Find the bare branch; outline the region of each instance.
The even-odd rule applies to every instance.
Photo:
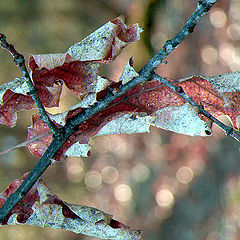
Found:
[[[166,42],[163,47],[159,50],[157,54],[153,56],[149,62],[144,66],[140,72],[140,74],[147,75],[151,74],[149,73],[153,71],[154,71],[159,64],[163,63],[163,60],[175,49],[180,45],[187,36],[191,34],[203,15],[209,11],[210,9],[218,0],[199,0],[196,9],[179,32],[170,40],[166,41]]]
[[[91,107],[82,112],[76,116],[68,120],[66,124],[62,130],[62,135],[55,135],[54,139],[42,157],[21,185],[16,191],[16,192],[9,196],[7,200],[1,208],[0,211],[0,222],[3,222],[4,220],[19,201],[21,201],[26,194],[38,179],[51,163],[51,160],[58,151],[63,144],[78,128],[83,122],[89,119],[96,114],[102,111],[106,107],[113,101],[137,85],[151,79],[152,78],[152,74],[155,69],[177,46],[181,44],[184,39],[192,32],[202,16],[210,9],[217,0],[205,0],[199,1],[197,6],[195,10],[192,15],[181,30],[178,32],[174,38],[166,42],[163,48],[143,67],[139,73],[139,76],[134,78],[126,84],[119,87],[119,92],[114,94],[108,93],[98,102]]]

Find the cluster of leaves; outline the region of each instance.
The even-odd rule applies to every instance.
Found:
[[[122,16],[107,23],[86,38],[70,47],[66,53],[39,55],[30,55],[29,66],[31,70],[30,75],[44,107],[57,107],[59,103],[63,83],[74,94],[79,98],[79,103],[72,107],[66,112],[48,116],[60,128],[66,125],[67,121],[77,116],[98,102],[109,94],[114,94],[120,91],[120,87],[125,85],[139,75],[133,67],[134,63],[132,57],[127,63],[118,82],[113,82],[105,77],[98,75],[99,63],[109,63],[118,55],[124,47],[140,38],[141,28],[136,24],[129,26],[124,24]],[[211,134],[212,120],[201,114],[198,108],[193,106],[174,91],[153,76],[152,79],[134,87],[113,101],[103,110],[83,122],[74,133],[67,140],[55,155],[53,160],[58,161],[64,160],[68,156],[88,156],[90,149],[88,142],[91,137],[112,134],[150,132],[150,125],[183,134],[206,136]],[[22,200],[11,212],[2,224],[26,224],[66,229],[75,232],[107,239],[139,239],[141,234],[140,230],[131,230],[126,226],[111,218],[112,216],[94,208],[73,205],[64,202],[56,196],[39,180]],[[213,116],[227,115],[233,123],[234,127],[238,128],[239,110],[240,72],[235,72],[212,77],[195,76],[176,81],[168,80],[180,92],[184,91],[187,96]],[[34,108],[35,104],[30,94],[26,79],[22,77],[0,86],[0,123],[11,127],[15,126],[17,119],[17,112]],[[32,125],[29,129],[27,139],[25,143],[29,150],[37,157],[42,157],[54,138],[52,131],[42,119],[40,113],[32,116]],[[11,193],[15,192],[27,175],[26,173],[22,178],[13,182],[0,196],[0,207],[4,204]]]

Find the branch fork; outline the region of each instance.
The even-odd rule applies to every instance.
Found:
[[[134,87],[153,78],[163,83],[174,91],[186,101],[197,108],[198,108],[200,113],[212,120],[228,133],[239,141],[239,137],[233,129],[227,128],[219,120],[215,119],[200,106],[195,103],[186,95],[181,87],[174,85],[155,73],[154,71],[160,63],[164,63],[164,59],[176,48],[177,48],[188,35],[192,33],[195,27],[202,17],[218,0],[203,0],[198,2],[198,4],[192,15],[181,30],[170,40],[165,43],[164,47],[160,49],[140,71],[139,75],[124,85],[119,86],[119,90],[113,93],[110,91],[96,104],[74,117],[69,119],[61,129],[56,126],[49,117],[42,104],[25,65],[24,57],[15,50],[14,46],[7,43],[5,34],[0,34],[1,46],[11,53],[17,66],[19,67],[28,84],[30,94],[34,100],[42,117],[42,120],[46,123],[53,133],[54,137],[50,145],[42,157],[27,177],[16,191],[10,195],[0,210],[0,222],[3,222],[11,211],[22,199],[52,162],[52,160],[60,148],[82,123],[103,110],[113,101]]]

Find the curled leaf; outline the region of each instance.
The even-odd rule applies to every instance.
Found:
[[[200,114],[196,108],[187,103],[179,97],[179,95],[167,87],[156,81],[153,80],[135,87],[117,99],[102,111],[83,123],[61,148],[55,157],[56,160],[61,160],[68,156],[88,156],[90,147],[87,144],[90,138],[102,135],[129,133],[150,132],[150,126],[154,126],[186,135],[210,136],[212,132],[212,122],[208,119]],[[183,89],[187,95],[215,117],[222,115],[228,115],[232,120],[237,129],[237,118],[240,112],[239,103],[239,89],[240,81],[239,72],[236,72],[208,78],[196,76],[176,81]],[[84,111],[84,107],[89,107],[89,105],[84,105],[80,103],[67,112],[53,116],[52,119],[59,124],[64,125],[66,120]],[[50,130],[47,127],[43,128],[38,126],[43,126],[39,116],[38,119],[29,130],[29,135],[28,140]],[[109,89],[104,89],[94,95],[94,99],[93,103],[105,96],[108,91],[116,91],[122,82],[111,84]],[[128,82],[128,76],[131,80],[137,74],[128,62],[121,77],[121,81]],[[32,150],[32,146],[37,146],[38,149],[46,146],[51,139],[51,134],[49,138],[43,139],[33,142],[28,146],[30,150],[35,156],[39,156]],[[129,74],[125,74],[130,72],[134,74]],[[226,79],[229,79],[229,85]]]
[[[74,232],[78,234],[82,234],[100,238],[100,239],[133,240],[141,239],[141,230],[132,230],[127,226],[113,219],[111,215],[95,208],[68,203],[60,199],[44,184],[42,180],[38,180],[37,182],[19,204],[16,205],[7,218],[1,226],[8,225],[13,225],[26,224],[35,226],[56,228],[57,229],[63,229]],[[22,178],[16,180],[0,195],[0,207],[6,200],[6,198],[16,190],[27,176],[29,174],[25,174]]]
[[[86,95],[92,92],[92,87],[97,84],[98,75],[99,62],[105,63],[110,62],[118,55],[120,54],[121,50],[129,44],[140,39],[141,28],[136,24],[128,26],[123,22],[123,18],[120,17],[108,22],[104,25],[78,43],[76,43],[69,48],[66,53],[55,54],[35,55],[30,56],[30,60],[29,65],[32,71],[33,80],[36,85],[39,86],[39,92],[48,92],[45,86],[52,86],[57,80],[61,79],[69,89],[81,99]]]
[[[107,23],[81,41],[72,45],[66,53],[31,55],[29,61],[29,66],[32,71],[30,74],[43,106],[48,107],[58,107],[63,83],[77,96],[82,100],[85,99],[85,102],[81,104],[83,106],[90,105],[95,101],[96,93],[107,87],[112,82],[98,76],[99,63],[109,63],[120,54],[121,50],[129,44],[140,39],[141,28],[136,24],[129,26],[125,25],[122,16]],[[24,78],[16,78],[16,79],[0,86],[0,124],[4,124],[10,127],[15,126],[17,118],[17,112],[24,110],[30,110],[35,106],[34,102],[28,94],[28,88]]]

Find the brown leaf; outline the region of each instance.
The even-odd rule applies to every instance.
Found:
[[[140,39],[141,28],[136,24],[129,26],[125,25],[122,16],[107,23],[81,41],[71,46],[66,53],[50,54],[34,55],[30,56],[29,66],[32,71],[31,74],[34,84],[38,92],[42,104],[46,107],[58,107],[63,83],[76,95],[81,99],[88,97],[85,104],[92,104],[95,100],[97,92],[107,87],[111,82],[98,76],[99,63],[110,63],[116,56],[120,54],[121,50],[129,44]],[[31,110],[35,105],[28,93],[28,88],[24,78],[18,78],[1,86],[0,87],[0,124],[5,124],[11,127],[15,126],[17,118],[17,112],[21,110]]]
[[[73,204],[65,202],[60,199],[44,184],[42,180],[38,180],[37,182],[19,204],[16,205],[2,225],[13,225],[26,224],[35,226],[46,227],[69,230],[78,234],[82,234],[100,238],[103,239],[136,240],[141,238],[141,230],[132,230],[127,226],[113,219],[111,215],[95,208]],[[27,176],[29,174],[25,174],[22,178],[16,180],[0,195],[0,207],[4,203],[9,195],[16,191],[16,190]]]
[[[211,126],[212,122],[200,115],[197,109],[184,101],[174,92],[167,87],[156,81],[152,81],[137,86],[113,102],[106,108],[81,125],[76,133],[72,135],[55,156],[55,160],[62,160],[67,156],[88,156],[90,148],[87,144],[89,139],[96,136],[114,134],[144,132],[148,132],[151,125],[183,134],[192,135],[208,136],[211,131]],[[239,96],[240,80],[239,73],[237,72],[209,78],[197,76],[178,80],[177,82],[192,99],[215,117],[222,115],[228,115],[232,120],[237,129],[236,119],[240,112],[239,105]],[[77,106],[66,112],[51,117],[57,124],[64,125],[66,120],[82,112],[84,108]],[[50,130],[46,127],[44,128],[39,127],[42,123],[39,115],[34,123],[33,127],[29,129],[29,135],[28,140]],[[51,139],[51,135],[42,140],[41,139],[28,145],[30,150],[34,155],[33,144],[37,149],[41,149],[43,142],[46,147]],[[127,82],[127,76],[126,72],[130,72],[129,77],[133,78],[136,74],[128,63],[120,80]],[[97,99],[100,100],[109,90],[105,89],[97,94]],[[120,83],[112,83],[111,87],[112,91],[117,90]],[[35,129],[33,135],[31,129]]]

